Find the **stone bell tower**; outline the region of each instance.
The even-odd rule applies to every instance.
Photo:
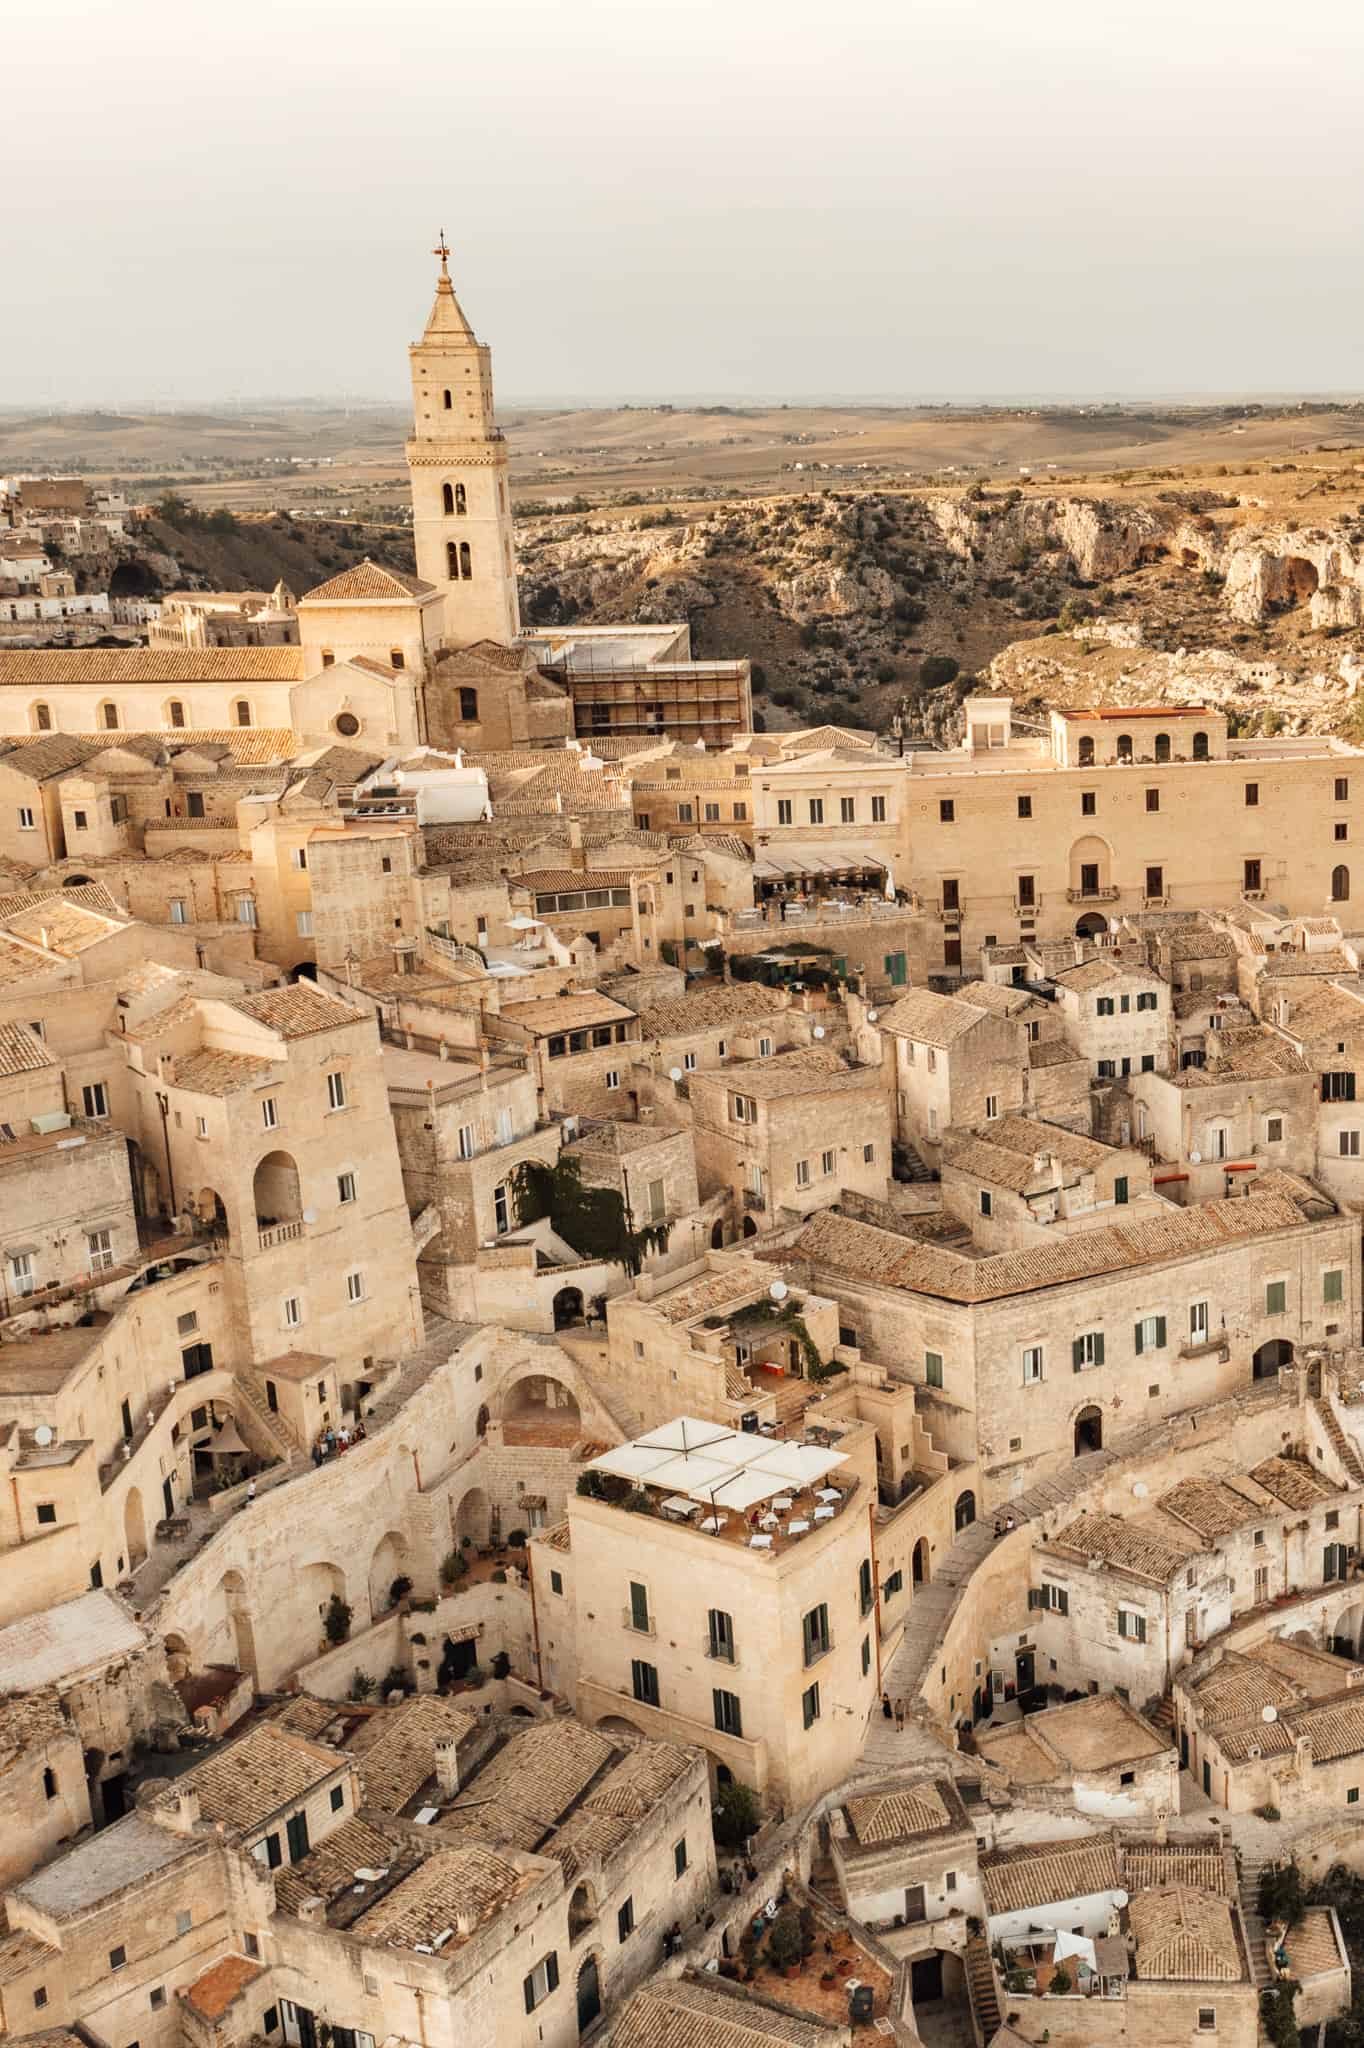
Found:
[[[421,341],[410,347],[415,430],[405,446],[412,491],[417,574],[445,595],[445,644],[456,649],[487,639],[507,646],[515,640],[519,625],[506,444],[494,421],[490,349],[477,341],[456,298],[448,270],[448,249],[442,232],[436,251],[440,267],[434,303]]]

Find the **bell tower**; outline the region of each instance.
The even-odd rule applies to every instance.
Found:
[[[506,443],[494,420],[490,348],[479,344],[455,296],[448,268],[448,248],[442,231],[436,250],[440,266],[434,303],[421,341],[410,346],[415,428],[406,446],[413,505],[417,575],[441,590],[445,598],[445,645],[458,649],[485,639],[509,646],[519,633],[519,619]]]

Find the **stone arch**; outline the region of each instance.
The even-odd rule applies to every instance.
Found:
[[[467,580],[472,579],[471,548],[469,542],[460,542],[459,547],[460,574],[462,579]]]
[[[1093,735],[1083,735],[1079,738],[1077,752],[1077,762],[1079,766],[1093,766],[1095,761],[1095,743]]]
[[[647,1735],[648,1731],[640,1727],[627,1717],[614,1711],[601,1717],[591,1724],[603,1735],[613,1739],[628,1738],[632,1743],[642,1735]]]
[[[291,1154],[278,1150],[269,1152],[258,1162],[253,1179],[253,1193],[258,1226],[264,1229],[302,1219],[301,1189],[297,1165]]]
[[[163,1639],[167,1660],[167,1675],[173,1684],[188,1675],[192,1667],[188,1643],[182,1635],[173,1632],[167,1634]]]
[[[447,480],[442,486],[442,511],[447,516],[453,516],[455,503],[453,485]]]
[[[315,1560],[299,1569],[298,1578],[305,1605],[315,1609],[320,1628],[331,1600],[334,1595],[344,1602],[347,1598],[347,1584],[344,1570],[332,1562]]]
[[[1100,1451],[1103,1446],[1103,1419],[1101,1410],[1097,1405],[1091,1404],[1080,1409],[1075,1418],[1073,1440],[1075,1457]]]
[[[1075,932],[1077,936],[1085,938],[1096,938],[1104,934],[1108,928],[1108,921],[1101,913],[1089,912],[1081,915],[1076,921]]]
[[[921,1536],[914,1544],[911,1561],[911,1571],[912,1583],[916,1585],[927,1584],[931,1579],[931,1567],[929,1547],[926,1537]]]
[[[558,1291],[553,1298],[552,1310],[555,1329],[570,1327],[584,1319],[584,1297],[581,1289],[573,1286],[566,1286]]]
[[[1336,902],[1344,902],[1350,899],[1350,876],[1348,866],[1338,865],[1332,869],[1331,884],[1331,901]]]
[[[976,1506],[974,1492],[968,1489],[958,1495],[954,1509],[954,1528],[958,1533],[976,1521]]]
[[[135,1571],[146,1559],[148,1552],[145,1512],[140,1489],[132,1485],[125,1498],[124,1511],[125,1548],[128,1572]]]
[[[562,1420],[580,1424],[579,1404],[573,1390],[562,1380],[536,1367],[530,1367],[507,1379],[492,1405],[494,1417],[506,1424],[530,1424]]]
[[[68,874],[63,877],[63,887],[81,887],[90,885],[91,878],[83,874]]]
[[[221,1197],[215,1189],[205,1186],[192,1198],[191,1207],[202,1223],[226,1230],[228,1226],[227,1212]]]
[[[743,1219],[742,1228],[743,1237],[751,1237],[757,1233],[757,1225],[752,1216],[746,1214]]]
[[[710,1244],[712,1249],[722,1249],[725,1241],[723,1220],[717,1219],[713,1225],[710,1237]]]
[[[1260,1380],[1275,1377],[1280,1371],[1293,1362],[1294,1346],[1290,1340],[1280,1338],[1267,1341],[1259,1346],[1253,1355],[1252,1367],[1254,1380]]]
[[[583,1958],[578,1970],[575,1988],[578,2030],[580,2038],[599,2021],[602,2011],[602,1967],[603,1955],[600,1948],[595,1948]],[[570,1916],[570,1939],[572,1938]]]
[[[474,1486],[464,1494],[452,1513],[452,1528],[456,1546],[463,1547],[467,1537],[471,1547],[484,1547],[489,1542],[491,1530],[491,1507],[488,1495],[482,1487]]]
[[[1328,1626],[1327,1647],[1335,1654],[1357,1661],[1364,1652],[1364,1605],[1356,1605],[1341,1611]]]
[[[583,1877],[576,1885],[570,1897],[568,1908],[569,1939],[571,1944],[583,1939],[596,1922],[599,1910],[597,1891],[590,1879]]]
[[[1132,734],[1123,732],[1118,735],[1115,744],[1116,759],[1120,762],[1131,762],[1134,757],[1134,744]]]
[[[236,1668],[250,1676],[255,1683],[259,1677],[249,1594],[242,1574],[235,1569],[227,1572],[219,1583],[218,1592],[223,1604]]]
[[[1080,897],[1097,894],[1111,885],[1112,850],[1107,840],[1096,834],[1086,834],[1076,839],[1071,846],[1068,862],[1069,886],[1073,894]]]
[[[1210,758],[1209,736],[1206,732],[1200,731],[1194,733],[1192,740],[1192,758],[1196,761],[1205,761]]]
[[[1284,562],[1283,569],[1284,605],[1293,608],[1309,603],[1319,586],[1320,578],[1316,566],[1305,558],[1290,555]]]
[[[390,1530],[381,1537],[372,1554],[368,1574],[368,1586],[371,1616],[376,1619],[392,1610],[395,1603],[391,1597],[391,1587],[404,1571],[407,1552],[407,1541],[400,1533]]]

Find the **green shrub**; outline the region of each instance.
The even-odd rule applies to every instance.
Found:
[[[756,1833],[761,1821],[761,1809],[756,1795],[751,1788],[731,1779],[720,1787],[713,1813],[713,1832],[716,1843],[723,1848],[732,1850],[740,1848],[744,1841]]]
[[[350,1634],[353,1609],[335,1592],[331,1597],[324,1614],[324,1631],[329,1642],[337,1647],[346,1641]]]
[[[1266,1866],[1261,1875],[1257,1905],[1260,1915],[1266,1922],[1279,1921],[1291,1928],[1300,1922],[1305,1911],[1306,1901],[1301,1873],[1294,1862],[1279,1866]]]
[[[372,1697],[376,1689],[376,1681],[369,1673],[357,1668],[353,1675],[349,1690],[350,1699],[357,1702],[363,1702]]]

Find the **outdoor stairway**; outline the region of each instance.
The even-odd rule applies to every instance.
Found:
[[[1174,1709],[1172,1696],[1168,1691],[1146,1717],[1159,1732],[1168,1735],[1173,1747],[1174,1739]]]
[[[235,1376],[237,1390],[251,1411],[255,1420],[279,1448],[286,1463],[290,1463],[302,1450],[293,1430],[282,1415],[270,1409],[247,1372],[241,1372]]]
[[[975,2019],[978,2039],[989,2043],[999,2029],[1001,2018],[989,1948],[983,1936],[976,1935],[968,1938],[964,1953],[965,1970],[971,2008]]]
[[[812,1863],[809,1881],[810,1889],[839,1912],[843,1912],[843,1902],[833,1862],[826,1849],[821,1849]]]
[[[1265,1926],[1259,1912],[1259,1887],[1265,1859],[1250,1860],[1247,1856],[1243,1862],[1239,1880],[1241,1909],[1246,1931],[1252,1978],[1257,1994],[1270,1987],[1273,1981],[1268,1961]]]
[[[1328,1438],[1346,1470],[1356,1485],[1364,1485],[1364,1464],[1355,1447],[1344,1431],[1328,1399],[1319,1395],[1313,1398],[1312,1405],[1322,1424]]]
[[[930,1168],[915,1148],[905,1140],[896,1140],[895,1150],[899,1157],[897,1163],[903,1168],[896,1176],[897,1180],[913,1183],[935,1183],[939,1176]]]

